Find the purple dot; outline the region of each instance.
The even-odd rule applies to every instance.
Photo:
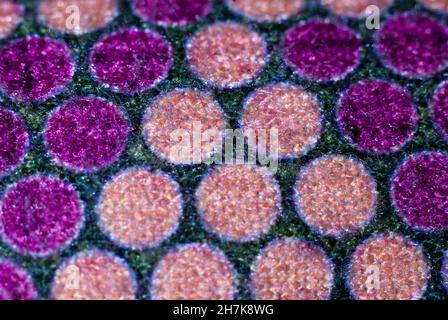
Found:
[[[25,155],[26,150],[28,146],[29,137],[24,121],[11,111],[0,107],[0,176],[14,169],[18,165]]]
[[[414,155],[409,158],[401,165],[392,181],[392,198],[395,206],[399,214],[408,224],[414,228],[426,231],[434,231],[445,230],[448,226],[448,154],[432,152],[425,152]]]
[[[106,36],[96,43],[90,55],[90,67],[91,71],[98,81],[108,88],[114,91],[127,94],[135,94],[141,92],[154,86],[166,78],[171,65],[172,57],[172,49],[169,43],[165,40],[156,32],[148,30],[126,29],[111,34]]]
[[[131,4],[136,14],[144,20],[163,26],[183,26],[197,21],[203,18],[211,12],[212,6],[212,0],[131,0]]]
[[[342,96],[338,103],[337,120],[342,132],[347,139],[364,151],[380,154],[396,151],[406,143],[414,134],[417,128],[417,111],[410,93],[405,89],[385,81],[377,80],[366,80],[358,83],[348,89]]]
[[[0,260],[0,300],[32,300],[37,298],[37,292],[34,286],[33,281],[31,277],[24,269],[9,261],[5,260]]]
[[[448,141],[448,81],[445,81],[440,85],[435,94],[431,105],[432,109],[432,114],[434,122],[437,128],[444,138]]]
[[[314,20],[304,23],[291,28],[286,33],[283,40],[283,56],[286,61],[292,68],[296,72],[300,75],[311,80],[326,82],[334,80],[341,80],[356,68],[360,62],[362,50],[360,36],[348,27],[330,21],[322,20]]]
[[[8,43],[0,49],[0,90],[11,98],[20,102],[40,102],[46,100],[56,94],[70,82],[75,70],[75,64],[72,60],[70,50],[65,44],[57,40],[44,37],[28,37],[12,41]]]
[[[66,183],[55,178],[47,177],[32,177],[20,181],[8,189],[5,193],[1,207],[0,228],[3,238],[11,247],[22,254],[37,256],[49,256],[66,246],[77,236],[82,223],[83,206],[73,188]]]
[[[385,65],[397,73],[410,78],[417,78],[426,77],[440,71],[446,67],[448,63],[448,28],[437,20],[424,14],[419,13],[407,12],[393,17],[384,23],[375,38],[377,52],[383,60]]]
[[[76,171],[97,171],[114,162],[120,157],[126,146],[126,141],[131,129],[127,118],[116,105],[103,99],[92,97],[72,99],[57,109],[49,118],[44,134],[46,145],[50,153],[56,160],[61,165]]]

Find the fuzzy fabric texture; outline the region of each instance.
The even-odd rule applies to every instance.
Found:
[[[78,36],[53,31],[36,18],[38,0],[20,0],[26,9],[24,19],[10,36],[0,41],[0,105],[12,111],[25,122],[30,138],[30,145],[20,165],[0,180],[1,196],[18,181],[37,174],[50,175],[71,185],[77,192],[84,206],[84,223],[78,237],[66,248],[52,255],[41,258],[18,254],[7,242],[0,242],[0,258],[13,261],[30,273],[40,298],[51,298],[51,286],[57,270],[71,257],[94,248],[110,252],[124,260],[134,273],[137,284],[136,296],[140,299],[151,298],[151,277],[159,262],[177,245],[187,243],[204,243],[220,250],[234,267],[237,299],[254,299],[250,282],[251,266],[267,244],[280,238],[293,238],[309,241],[321,247],[332,263],[334,275],[330,299],[349,299],[354,297],[347,283],[350,261],[357,246],[379,233],[396,232],[408,237],[421,247],[427,264],[431,271],[422,299],[448,299],[441,270],[444,252],[448,247],[447,231],[425,232],[407,223],[395,208],[391,195],[391,179],[409,156],[425,151],[448,152],[448,147],[439,127],[434,125],[431,103],[434,99],[434,92],[448,76],[442,70],[446,63],[446,16],[427,9],[413,0],[398,0],[382,14],[383,27],[398,23],[398,27],[386,34],[366,29],[365,21],[338,17],[314,1],[306,1],[305,7],[289,19],[274,23],[259,23],[235,14],[220,0],[213,1],[213,10],[204,17],[181,27],[167,28],[140,18],[127,1],[119,1],[119,15],[107,26],[94,32]],[[309,152],[300,157],[280,161],[275,177],[281,193],[281,211],[274,226],[259,239],[244,243],[226,241],[204,229],[195,201],[195,192],[210,168],[206,165],[177,166],[164,161],[149,149],[142,135],[141,121],[145,111],[156,96],[178,88],[193,88],[211,91],[224,112],[229,126],[238,127],[246,99],[255,89],[274,82],[289,82],[300,86],[318,99],[324,121],[321,138]],[[161,170],[178,182],[184,202],[182,219],[175,234],[156,248],[133,250],[117,245],[99,229],[95,207],[105,184],[126,168],[143,166]],[[359,159],[377,182],[377,205],[375,217],[364,229],[348,237],[338,239],[317,234],[300,218],[296,209],[293,189],[299,172],[315,159],[328,154],[340,154]],[[80,97],[93,96],[104,98],[125,111],[133,127],[121,157],[111,165],[97,172],[75,172],[57,164],[48,152],[43,133],[52,112],[69,100]],[[344,136],[336,120],[336,108],[341,95],[354,84],[369,78],[384,80],[408,90],[417,109],[418,127],[411,139],[400,150],[382,155],[362,151]],[[228,89],[212,88],[192,74],[186,58],[186,42],[201,29],[214,23],[229,20],[239,23],[260,35],[266,42],[269,55],[264,68],[249,84]],[[302,66],[298,54],[290,51],[291,62],[283,59],[286,30],[295,30],[305,22],[317,28],[335,25],[350,28],[351,32],[337,33],[330,46],[322,49],[330,64],[310,51],[303,58],[316,60],[318,69]],[[157,61],[148,69],[135,69],[115,41],[134,39],[139,34],[139,38],[129,50],[147,61]],[[394,17],[407,11],[416,12],[425,16],[410,24],[397,22]],[[403,49],[414,36],[424,38],[425,48]],[[129,28],[150,29],[153,33],[130,32],[126,34],[113,32]],[[48,54],[42,57],[34,49],[35,45],[48,48]],[[118,59],[119,64],[111,65],[104,58],[111,54]],[[77,202],[73,199],[71,209],[63,211],[73,218]],[[141,51],[142,40],[158,50]],[[404,29],[413,37],[400,37],[396,31]],[[345,35],[350,46],[341,46],[338,39]],[[95,45],[106,39],[111,42],[101,48]],[[332,21],[331,25],[308,21],[328,21]],[[290,48],[301,44],[295,40]],[[43,203],[52,204],[51,197]],[[401,51],[403,59],[396,59]],[[95,64],[97,73],[92,77]],[[43,63],[34,64],[37,58]],[[423,30],[431,30],[428,36]]]

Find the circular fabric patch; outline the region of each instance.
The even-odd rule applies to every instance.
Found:
[[[241,125],[246,136],[251,138],[253,146],[257,147],[267,148],[264,150],[272,150],[278,142],[278,158],[287,158],[296,157],[304,154],[312,148],[317,142],[323,129],[319,107],[319,103],[309,94],[300,88],[290,84],[280,83],[265,86],[257,89],[251,94],[245,103],[243,115],[241,121]],[[271,141],[271,135],[274,133],[278,135],[278,141]]]
[[[305,7],[305,0],[274,0],[276,1],[268,0],[225,0],[225,4],[234,12],[247,18],[259,21],[281,21],[289,18],[296,14]]]
[[[143,121],[143,135],[148,145],[158,156],[175,164],[198,164],[209,158],[218,151],[222,149],[222,143],[226,124],[223,111],[211,94],[192,89],[176,89],[165,94],[156,97],[145,113]]]
[[[0,300],[32,300],[37,299],[38,295],[36,290],[31,276],[24,269],[13,263],[9,261],[5,260],[0,260]]]
[[[187,58],[191,69],[197,76],[210,85],[221,88],[233,88],[245,85],[256,78],[262,71],[266,63],[267,47],[265,41],[255,32],[242,25],[231,22],[219,22],[199,30],[189,41],[186,47]]]
[[[58,268],[51,289],[51,295],[53,299],[60,300],[134,300],[136,296],[137,286],[133,273],[128,266],[126,262],[111,253],[94,250],[79,253],[69,259]]]
[[[316,19],[298,25],[291,28],[285,33],[282,46],[283,58],[297,74],[310,80],[324,82],[341,80],[354,70],[360,64],[362,50],[361,41],[361,37],[348,27],[329,21]]]
[[[417,1],[426,7],[433,10],[439,11],[443,13],[448,13],[448,1],[446,0],[419,0]]]
[[[222,165],[214,169],[204,178],[196,192],[197,205],[201,218],[207,229],[216,234],[222,239],[230,241],[252,241],[267,233],[274,223],[280,211],[281,201],[281,195],[277,184],[273,176],[266,168],[247,165]]]
[[[29,135],[25,124],[22,119],[11,111],[0,107],[0,176],[2,176],[17,167],[17,166],[24,158],[29,142]]]
[[[408,239],[398,234],[381,234],[368,239],[368,240],[357,247],[351,259],[351,263],[348,278],[348,284],[355,299],[362,300],[415,300],[421,298],[426,289],[427,283],[429,276],[429,270],[421,248]]]
[[[49,256],[66,247],[76,238],[83,222],[83,206],[76,192],[69,184],[52,177],[31,177],[22,180],[12,186],[5,192],[1,208],[0,223],[0,229],[3,239],[7,243],[15,250],[22,254],[41,257]]]
[[[396,73],[411,78],[419,78],[431,76],[435,73],[440,71],[448,65],[448,28],[436,19],[421,13],[407,12],[395,16],[384,22],[376,36],[375,43],[378,54],[382,58],[385,65]]]
[[[154,23],[158,25],[167,27],[182,26],[196,22],[202,19],[210,13],[212,9],[212,0],[130,0],[134,12],[144,20]]]
[[[63,43],[57,40],[44,37],[28,37],[8,42],[0,48],[0,90],[11,98],[20,102],[40,102],[46,100],[56,94],[62,89],[66,87],[71,80],[75,70],[75,65],[71,57],[70,49]]]
[[[439,86],[434,95],[433,101],[432,101],[431,105],[433,121],[434,121],[436,127],[443,137],[448,141],[448,81],[445,81]]]
[[[144,169],[132,168],[116,176],[104,186],[97,208],[100,226],[109,237],[123,246],[135,249],[143,249],[149,247],[154,247],[173,234],[177,227],[182,214],[182,200],[178,184],[162,172],[154,172]]]
[[[297,209],[301,218],[313,229],[324,235],[340,238],[357,232],[368,224],[375,214],[377,200],[376,185],[374,180],[366,170],[362,164],[345,156],[331,155],[316,159],[301,171],[294,189]]]
[[[350,87],[342,96],[338,103],[337,116],[337,122],[344,136],[352,143],[362,150],[368,152],[380,154],[397,151],[407,142],[412,138],[418,126],[418,117],[416,108],[413,103],[413,99],[409,91],[399,86],[380,80],[364,80]]]
[[[426,231],[435,231],[446,230],[448,226],[448,154],[432,152],[425,152],[410,156],[398,169],[392,180],[392,188],[391,193],[392,199],[397,211],[404,221],[414,228]]]
[[[333,282],[333,276],[332,265],[321,248],[309,242],[289,238],[282,240],[277,240],[267,245],[256,259],[252,267],[251,278],[251,285],[254,298],[265,300],[325,300],[330,298],[331,290]]]
[[[101,0],[97,1],[87,0],[41,0],[38,7],[38,14],[41,21],[50,28],[60,32],[78,35],[85,34],[104,27],[110,23],[118,14],[118,5],[116,0]]]
[[[57,109],[49,118],[44,134],[46,147],[59,164],[73,170],[97,171],[113,163],[120,157],[126,146],[126,140],[131,130],[128,119],[117,106],[103,99],[92,97],[86,98],[76,98],[69,101]]]
[[[235,284],[235,275],[232,266],[223,253],[204,244],[190,244],[179,246],[171,250],[164,256],[155,269],[152,277],[151,288],[151,295],[153,300],[229,300],[233,299],[236,291]]]
[[[17,3],[13,0],[2,0],[0,3],[0,39],[9,36],[20,23],[22,22],[24,13],[24,7],[20,4]]]
[[[375,6],[381,10],[385,10],[385,9],[393,4],[393,0],[321,0],[322,5],[328,9],[334,14],[343,16],[360,18],[364,17],[368,15],[367,8],[370,6]]]
[[[172,62],[172,50],[171,46],[161,35],[154,31],[148,30],[126,29],[105,36],[98,41],[94,46],[90,55],[90,69],[95,78],[105,87],[117,92],[127,94],[136,94],[146,90],[156,85],[166,78]]]

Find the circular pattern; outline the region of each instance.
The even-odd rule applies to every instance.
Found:
[[[148,30],[126,29],[105,36],[98,41],[94,46],[90,55],[90,69],[92,73],[101,84],[113,91],[126,94],[136,94],[146,90],[156,85],[166,78],[172,62],[172,50],[171,46],[161,35],[154,31]]]
[[[29,142],[29,137],[26,126],[22,119],[20,118],[11,111],[0,107],[0,176],[2,176],[17,167],[17,166],[24,158]]]
[[[212,0],[131,0],[131,5],[135,13],[144,20],[166,27],[183,26],[196,22],[202,19],[210,13],[212,9]]]
[[[272,130],[278,130],[278,154],[279,158],[289,158],[299,156],[304,154],[316,144],[319,138],[323,127],[318,102],[309,94],[300,88],[290,84],[280,83],[269,85],[259,88],[249,97],[245,103],[241,124],[246,136],[253,137],[251,142],[257,146],[272,150],[271,139]],[[260,143],[259,139],[266,140],[266,145]]]
[[[38,7],[38,14],[41,21],[51,29],[65,33],[80,35],[91,32],[97,29],[102,28],[109,24],[118,14],[118,5],[116,0],[102,0],[98,1],[86,0],[41,0]]]
[[[277,240],[267,245],[256,259],[252,267],[251,278],[251,285],[253,294],[256,299],[269,300],[325,300],[330,298],[331,290],[333,282],[333,269],[332,265],[321,248],[309,242],[287,238],[289,239]]]
[[[408,239],[398,234],[380,234],[369,239],[357,247],[352,257],[348,278],[348,284],[354,297],[360,300],[413,300],[420,299],[425,291],[429,275],[429,271],[421,248]]]
[[[392,187],[391,194],[393,202],[399,214],[411,227],[427,231],[437,231],[446,230],[448,226],[448,154],[432,152],[425,152],[410,156],[398,169],[392,180]]]
[[[104,186],[97,208],[97,212],[99,216],[99,222],[102,228],[112,240],[116,241],[121,245],[135,249],[142,249],[155,246],[173,234],[179,223],[182,213],[182,200],[178,184],[162,172],[152,172],[146,169],[132,168],[116,176]]]
[[[69,184],[52,177],[31,177],[22,180],[7,189],[4,195],[1,207],[0,222],[0,230],[4,241],[21,254],[43,257],[52,255],[68,245],[76,238],[83,223],[83,206],[76,192]]]
[[[283,57],[293,70],[301,76],[313,81],[327,82],[340,80],[344,78],[356,68],[360,64],[362,50],[361,41],[361,37],[348,27],[326,20],[316,19],[300,24],[289,29],[285,34],[283,39],[282,50]]]
[[[337,116],[337,122],[343,134],[350,142],[355,144],[358,148],[364,151],[380,154],[397,151],[408,141],[412,138],[418,126],[418,119],[416,107],[414,106],[412,96],[409,91],[399,86],[380,80],[366,80],[358,83],[349,88],[342,96],[338,103]]]
[[[177,89],[157,97],[146,111],[143,122],[143,132],[145,140],[152,150],[162,158],[174,164],[197,164],[210,157],[218,151],[222,149],[222,141],[226,124],[224,118],[224,114],[220,107],[211,94],[192,89]]]
[[[367,8],[370,6],[377,6],[380,10],[384,10],[393,4],[393,0],[321,0],[322,5],[324,6],[335,14],[349,17],[362,18],[368,15]]]
[[[222,165],[214,169],[204,178],[196,192],[197,205],[201,218],[207,229],[216,234],[224,240],[235,241],[252,241],[266,233],[275,222],[280,211],[281,195],[274,177],[266,168],[247,165]]]
[[[362,164],[345,156],[331,155],[316,159],[301,171],[294,189],[297,208],[302,219],[312,228],[324,235],[339,238],[355,233],[368,224],[375,214],[377,200],[376,185],[374,180],[366,170]]]
[[[221,88],[234,88],[247,84],[260,74],[266,64],[267,46],[264,40],[255,32],[240,24],[229,22],[220,22],[204,28],[197,32],[189,41],[186,47],[188,61],[193,72],[204,81],[213,86]]]
[[[384,64],[394,72],[409,78],[421,78],[430,76],[444,69],[448,63],[448,28],[436,19],[421,13],[407,12],[394,16],[383,23],[381,28],[376,36],[375,43],[376,48],[379,55],[383,60]]]
[[[0,300],[32,300],[37,299],[38,295],[32,280],[31,276],[22,268],[8,260],[0,260]]]
[[[259,21],[267,21],[271,22],[275,21],[278,22],[289,18],[296,14],[306,6],[304,0],[274,0],[276,1],[268,0],[225,0],[225,4],[234,12],[247,18]]]
[[[235,275],[232,266],[223,253],[204,244],[190,244],[179,246],[168,252],[162,259],[157,266],[152,276],[151,289],[151,295],[154,300],[229,300],[233,299],[236,291],[235,284]]]
[[[59,164],[73,170],[97,171],[114,162],[120,157],[126,146],[126,140],[131,130],[128,119],[117,106],[103,99],[92,97],[85,98],[76,98],[67,102],[56,110],[49,118],[44,134],[46,147]]]
[[[92,250],[85,252],[79,253],[69,259],[59,267],[56,273],[51,290],[51,295],[53,299],[60,300],[134,300],[136,297],[137,285],[133,274],[125,261],[108,252]]]
[[[2,0],[0,3],[0,39],[9,36],[20,23],[22,22],[24,13],[24,7],[20,4],[17,3],[13,0]]]
[[[446,0],[419,0],[417,1],[426,7],[433,10],[439,11],[443,13],[448,13],[448,1]]]
[[[444,81],[438,88],[435,93],[431,105],[433,121],[434,121],[436,127],[443,137],[448,141],[448,81]]]
[[[70,50],[65,44],[57,40],[44,37],[27,37],[9,42],[1,47],[0,52],[0,90],[11,98],[20,102],[40,102],[46,100],[56,94],[62,89],[66,87],[71,80],[75,70],[75,64],[72,60]]]

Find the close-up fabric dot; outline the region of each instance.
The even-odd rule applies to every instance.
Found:
[[[211,12],[212,6],[212,0],[130,0],[131,5],[135,13],[142,18],[142,19],[164,27],[183,26],[196,22],[204,18]]]
[[[29,142],[29,135],[25,124],[23,120],[13,112],[10,110],[0,107],[0,177],[10,172],[19,165],[25,155]]]
[[[342,94],[337,107],[337,121],[340,128],[345,137],[363,151],[381,154],[399,150],[405,143],[411,139],[417,129],[418,121],[417,111],[410,93],[405,89],[394,84],[379,80],[374,80],[370,79],[355,84]]]
[[[182,214],[182,201],[178,184],[169,177],[161,172],[152,172],[146,169],[132,168],[119,174],[106,184],[102,192],[97,209],[99,223],[104,231],[114,241],[123,246],[138,249],[155,246],[170,236],[176,229]]]
[[[198,31],[188,42],[186,46],[186,55],[192,72],[205,82],[215,87],[222,88],[232,88],[239,87],[248,83],[261,73],[266,63],[267,57],[267,50],[265,41],[260,35],[243,25],[231,22],[223,22],[208,26]]]
[[[142,123],[144,137],[150,149],[163,159],[175,164],[198,164],[211,157],[221,149],[226,125],[223,112],[218,103],[209,92],[187,89],[178,89],[156,97],[147,110]],[[197,150],[196,144],[200,144],[200,150]]]
[[[94,97],[88,97],[84,98],[74,98],[55,110],[50,116],[46,126],[44,135],[47,148],[58,164],[72,170],[91,171],[99,170],[112,163],[117,160],[125,149],[128,136],[131,130],[126,116],[116,105],[103,99]]]
[[[437,129],[440,133],[444,139],[448,140],[448,81],[444,81],[443,83],[439,85],[439,86],[434,94],[433,99],[431,103],[432,114],[434,123]]]
[[[9,36],[13,31],[23,20],[24,8],[22,5],[18,3],[14,0],[4,0],[0,2],[0,39]]]
[[[296,74],[312,81],[323,82],[342,80],[360,64],[362,53],[361,37],[348,27],[328,20],[315,19],[295,26],[291,28],[286,32],[282,41],[282,51],[283,57],[286,62]]]
[[[264,86],[258,89],[250,96],[245,103],[244,110],[241,121],[240,121],[247,137],[253,135],[255,145],[271,150],[275,142],[270,139],[273,130],[277,130],[278,138],[278,154],[279,158],[289,158],[302,155],[311,149],[317,142],[320,136],[323,126],[318,101],[311,95],[300,88],[291,84],[281,83]],[[267,140],[266,145],[259,142],[262,138]]]
[[[202,221],[207,229],[226,240],[243,242],[253,240],[260,237],[268,232],[275,222],[280,211],[281,201],[280,191],[273,175],[267,168],[248,165],[223,165],[211,170],[201,183],[196,192],[197,205]]]
[[[305,0],[274,0],[276,1],[269,0],[224,0],[226,5],[234,12],[247,18],[252,20],[269,22],[276,21],[281,21],[292,17],[305,7]]]
[[[448,0],[0,0],[0,300],[144,300],[150,313],[172,317],[270,316],[307,309],[305,305],[246,301],[251,300],[448,300]],[[200,302],[165,303],[159,300],[235,300],[210,306]]]
[[[160,34],[155,31],[149,30],[125,29],[117,31],[102,38],[94,46],[90,55],[90,69],[93,76],[105,87],[113,91],[126,94],[136,94],[146,90],[156,85],[166,78],[172,62],[172,50],[171,46]]]
[[[51,298],[58,300],[134,300],[136,295],[137,288],[133,271],[129,268],[128,264],[122,259],[109,252],[94,250],[82,252],[66,260],[58,269],[55,274],[51,289]]]
[[[96,1],[86,0],[41,0],[39,3],[38,13],[41,21],[50,28],[60,32],[78,35],[85,34],[106,26],[118,15],[118,4],[116,0],[100,0]]]
[[[68,86],[74,74],[75,66],[70,49],[66,44],[58,40],[45,37],[31,36],[11,41],[0,47],[0,91],[12,99],[21,102],[41,102],[55,95]]]
[[[429,276],[429,269],[424,255],[420,246],[409,239],[399,234],[390,233],[376,235],[368,239],[357,247],[351,259],[348,274],[348,284],[355,299],[364,300],[415,300],[421,298],[426,289]]]
[[[384,10],[393,4],[393,0],[320,0],[323,6],[329,10],[333,13],[337,15],[349,17],[361,18],[373,13],[369,9],[369,7],[374,6],[380,10]]]
[[[37,299],[38,295],[37,291],[34,285],[33,279],[26,270],[11,261],[0,259],[0,300],[32,300]]]
[[[77,237],[84,221],[83,215],[84,205],[81,201],[77,192],[67,183],[54,177],[36,176],[24,179],[9,187],[3,195],[0,216],[0,232],[3,240],[13,249],[21,254],[35,256],[49,256],[66,247]]]
[[[236,280],[234,271],[232,265],[221,251],[204,244],[188,244],[178,246],[167,253],[161,260],[156,267],[151,279],[151,298],[155,300],[229,300],[233,299],[236,291]]]
[[[413,228],[420,229],[427,231],[437,231],[446,230],[448,226],[448,154],[435,152],[423,152],[408,157],[398,168],[392,180],[391,195],[394,205],[400,217]]]
[[[383,63],[394,72],[405,77],[412,78],[425,78],[443,70],[448,64],[448,27],[437,19],[426,14],[411,12],[406,12],[392,17],[382,24],[380,29],[375,37],[375,44],[376,50]]]
[[[330,298],[331,291],[333,284],[333,267],[331,261],[327,258],[325,253],[321,248],[314,244],[301,240],[286,238],[288,239],[277,240],[267,245],[256,259],[252,267],[251,274],[251,288],[255,299],[268,300],[326,300]]]
[[[332,155],[316,159],[300,172],[294,189],[297,209],[301,218],[314,230],[324,235],[340,238],[356,232],[367,225],[375,214],[377,201],[376,184],[374,179],[360,162],[350,158],[338,155]]]

